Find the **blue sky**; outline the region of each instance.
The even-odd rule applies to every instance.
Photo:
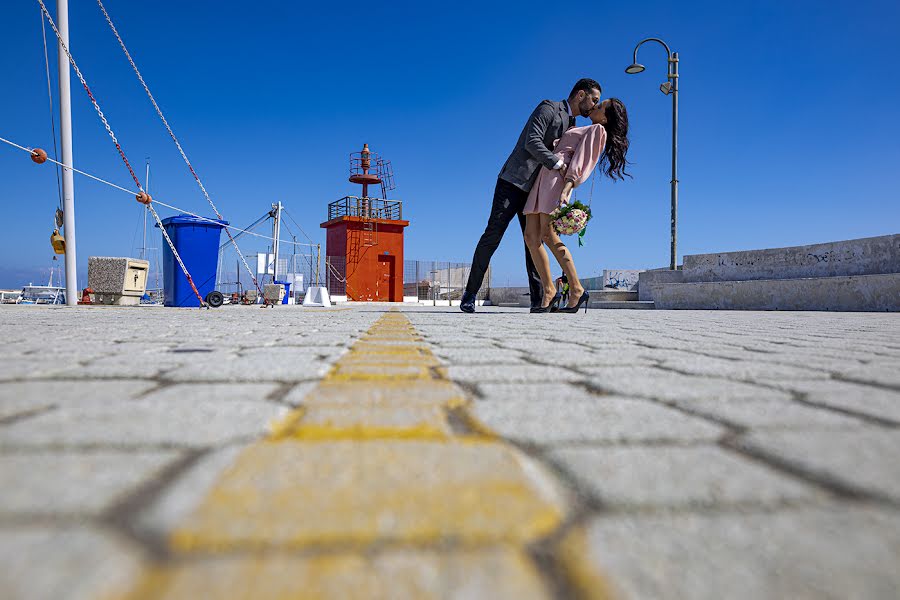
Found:
[[[486,219],[496,176],[532,108],[543,98],[563,99],[579,76],[600,80],[606,97],[621,97],[630,111],[632,180],[616,183],[598,178],[593,195],[594,216],[584,247],[573,251],[582,276],[596,275],[604,268],[653,268],[669,264],[670,101],[657,90],[665,75],[664,53],[658,46],[644,45],[639,58],[648,71],[636,76],[624,74],[636,42],[646,36],[662,36],[681,56],[679,258],[685,254],[812,243],[900,232],[900,197],[894,177],[900,160],[900,82],[896,68],[895,29],[900,23],[900,4],[890,0],[847,3],[817,1],[568,3],[510,2],[264,3],[107,0],[106,5],[147,81],[220,210],[234,224],[247,225],[280,199],[314,239],[322,241],[327,202],[357,191],[347,180],[347,155],[366,143],[393,162],[398,187],[392,196],[405,202],[407,259],[469,261]],[[152,158],[154,197],[204,215],[211,212],[150,105],[94,2],[71,2],[72,51],[131,161],[143,172],[144,158]],[[58,195],[53,167],[34,165],[24,153],[2,145],[0,151],[0,288],[45,279],[51,256],[48,238]],[[0,136],[27,146],[52,147],[37,2],[4,2],[0,11],[0,43],[4,93],[0,95]],[[141,209],[128,195],[75,175],[80,277],[85,278],[88,255],[136,255]],[[73,110],[76,166],[129,188],[131,179],[73,75]],[[524,283],[521,236],[512,225],[494,259],[495,285]],[[587,183],[578,198],[588,198]]]

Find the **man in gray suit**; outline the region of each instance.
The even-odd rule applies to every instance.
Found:
[[[541,166],[556,170],[564,168],[564,163],[552,153],[551,148],[566,130],[575,126],[575,116],[587,117],[600,100],[601,86],[594,80],[585,78],[578,81],[566,101],[543,100],[535,109],[526,123],[512,152],[500,172],[495,189],[491,211],[487,225],[476,247],[466,288],[459,306],[463,312],[471,313],[475,311],[475,301],[489,263],[513,217],[517,215],[523,234],[526,222],[522,211]],[[532,308],[541,306],[543,293],[540,279],[526,245],[525,253]]]

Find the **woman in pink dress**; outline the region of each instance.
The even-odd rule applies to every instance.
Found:
[[[598,163],[610,179],[624,179],[627,161],[625,157],[629,146],[627,111],[620,100],[613,98],[601,102],[589,115],[593,125],[572,128],[565,132],[554,148],[554,153],[566,163],[561,170],[552,170],[542,167],[523,210],[526,217],[525,240],[536,268],[541,277],[544,293],[542,307],[533,308],[531,312],[576,312],[589,301],[589,294],[580,282],[570,253],[551,225],[549,215],[560,205],[568,202],[573,189],[586,181]],[[559,308],[560,296],[553,282],[549,260],[543,244],[547,244],[569,281],[569,299],[566,307]]]

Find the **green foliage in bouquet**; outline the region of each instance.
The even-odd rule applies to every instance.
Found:
[[[551,220],[555,220],[566,216],[572,211],[576,209],[581,210],[587,215],[587,221],[584,228],[578,233],[578,243],[579,247],[584,246],[583,238],[587,229],[587,224],[591,220],[592,216],[590,208],[579,201],[575,200],[576,201],[561,205],[550,214]]]

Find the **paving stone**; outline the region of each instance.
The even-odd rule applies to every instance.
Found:
[[[452,407],[467,404],[467,399],[459,388],[446,380],[401,380],[371,382],[362,386],[355,382],[350,383],[330,381],[326,383],[292,388],[284,398],[285,403],[308,405],[318,404],[333,405],[348,405],[364,407],[399,407],[411,405],[447,406]]]
[[[523,353],[517,350],[483,347],[472,348],[454,348],[438,347],[433,351],[444,363],[452,365],[480,365],[491,362],[500,362],[504,364],[524,364]]]
[[[471,543],[521,543],[545,535],[558,526],[566,511],[566,501],[547,472],[517,451],[493,443],[448,443],[380,440],[348,442],[271,442],[255,444],[242,453],[205,500],[169,537],[174,548],[183,551],[234,548],[291,547],[332,543],[367,545],[383,539],[413,543],[452,541]]]
[[[4,406],[17,407],[13,410],[43,407],[50,405],[56,406],[85,405],[114,405],[119,402],[130,400],[159,385],[155,382],[135,380],[97,381],[70,381],[37,381],[0,383],[0,411]]]
[[[71,367],[57,371],[53,377],[71,379],[92,379],[115,378],[153,379],[170,370],[178,368],[188,363],[194,355],[171,353],[167,351],[156,353],[147,353],[139,355],[124,355],[96,358],[86,364]]]
[[[715,440],[725,432],[719,426],[652,402],[615,396],[601,396],[562,382],[557,384],[536,383],[532,384],[478,384],[481,399],[475,402],[471,410],[474,416],[491,430],[504,437],[522,442],[545,445],[579,442],[609,443],[614,442]]]
[[[346,404],[324,405],[320,403],[314,403],[297,411],[276,428],[274,435],[279,439],[316,440],[333,440],[346,439],[355,440],[378,439],[449,439],[453,434],[443,407],[435,405],[400,406],[396,405],[356,405],[350,406]]]
[[[268,382],[275,381],[287,383],[321,378],[328,371],[329,363],[313,358],[301,361],[282,361],[272,360],[265,356],[240,357],[229,354],[223,357],[202,357],[176,369],[166,372],[165,377],[169,381],[192,382]]]
[[[728,378],[747,381],[798,379],[827,379],[829,376],[827,372],[774,363],[727,360],[698,355],[690,359],[681,358],[669,359],[662,362],[662,367],[689,374]]]
[[[0,382],[51,377],[65,371],[67,368],[79,366],[79,360],[75,357],[70,357],[63,362],[49,362],[37,357],[14,356],[3,359],[0,363]]]
[[[196,598],[253,598],[261,600],[288,598],[319,598],[408,600],[493,598],[538,599],[551,598],[535,569],[524,555],[509,549],[489,548],[440,553],[432,551],[394,550],[370,555],[341,554],[307,558],[278,555],[256,558],[225,558],[200,561],[149,577],[127,600],[192,600]]]
[[[842,377],[852,381],[877,384],[892,387],[900,392],[900,367],[897,360],[891,361],[879,361],[864,365],[859,365],[846,368],[839,371],[839,373]]]
[[[840,481],[858,489],[865,490],[900,501],[900,447],[900,430],[869,427],[864,429],[845,431],[763,431],[753,432],[741,438],[740,446],[798,466],[818,476]]]
[[[137,514],[132,523],[137,531],[155,538],[163,539],[199,505],[220,478],[223,471],[232,465],[244,447],[230,446],[224,448],[210,451],[199,456],[197,460],[180,472],[175,479],[159,491],[158,495],[148,501]]]
[[[754,401],[700,400],[675,401],[676,405],[682,406],[692,411],[730,424],[737,427],[754,428],[758,427],[804,429],[824,429],[856,427],[863,425],[863,421],[822,408],[812,407],[792,401],[768,400]]]
[[[900,516],[895,512],[843,507],[782,510],[774,513],[648,514],[597,516],[588,521],[585,532],[574,531],[559,548],[566,568],[587,598],[605,598],[594,593],[597,579],[611,586],[615,597],[636,599],[753,600],[764,598],[843,600],[850,598],[889,600],[896,598],[900,583]]]
[[[508,383],[529,382],[553,382],[574,381],[585,379],[584,375],[566,368],[537,365],[484,365],[476,366],[472,365],[454,366],[447,367],[447,376],[454,381],[475,384],[486,382],[504,382]]]
[[[268,423],[282,418],[289,412],[287,407],[263,400],[220,400],[158,399],[133,400],[124,411],[116,402],[102,407],[93,402],[87,406],[69,406],[0,428],[0,447],[17,448],[77,445],[131,447],[137,445],[169,445],[203,447],[260,436],[268,432]]]
[[[799,481],[786,477],[775,471],[714,446],[682,447],[654,446],[647,447],[560,448],[552,451],[549,455],[574,474],[579,483],[606,504],[631,508],[701,506],[715,506],[731,504],[756,504],[771,505],[789,501],[824,499],[824,494]]]
[[[4,481],[0,493],[0,514],[10,515],[25,514],[29,515],[98,514],[143,483],[151,479],[178,457],[179,453],[172,451],[116,452],[101,451],[97,452],[49,452],[10,454],[0,457],[0,480]]]
[[[798,392],[804,395],[805,399],[814,403],[851,411],[900,423],[900,391],[892,391],[866,385],[831,380],[827,381],[803,381],[779,382],[772,384],[782,389]]]
[[[146,403],[172,402],[174,407],[176,403],[187,404],[199,401],[207,401],[214,400],[227,402],[232,401],[250,400],[261,401],[266,399],[280,387],[276,384],[264,383],[178,383],[166,385],[146,393],[141,399]]]
[[[12,600],[89,600],[120,597],[135,585],[138,580],[142,564],[141,556],[131,547],[107,532],[80,527],[55,526],[57,527],[21,527],[0,529],[0,563],[4,564],[0,572],[0,592],[4,598]]]
[[[50,401],[40,401],[36,399],[20,398],[13,397],[7,398],[2,396],[5,386],[0,382],[0,421],[9,420],[16,418],[24,418],[31,415],[53,409],[55,405]]]
[[[636,396],[669,400],[718,399],[727,400],[787,400],[791,398],[788,393],[742,382],[679,374],[657,368],[641,367],[582,367],[578,370],[591,375],[586,379],[593,385],[610,392],[628,396]]]

